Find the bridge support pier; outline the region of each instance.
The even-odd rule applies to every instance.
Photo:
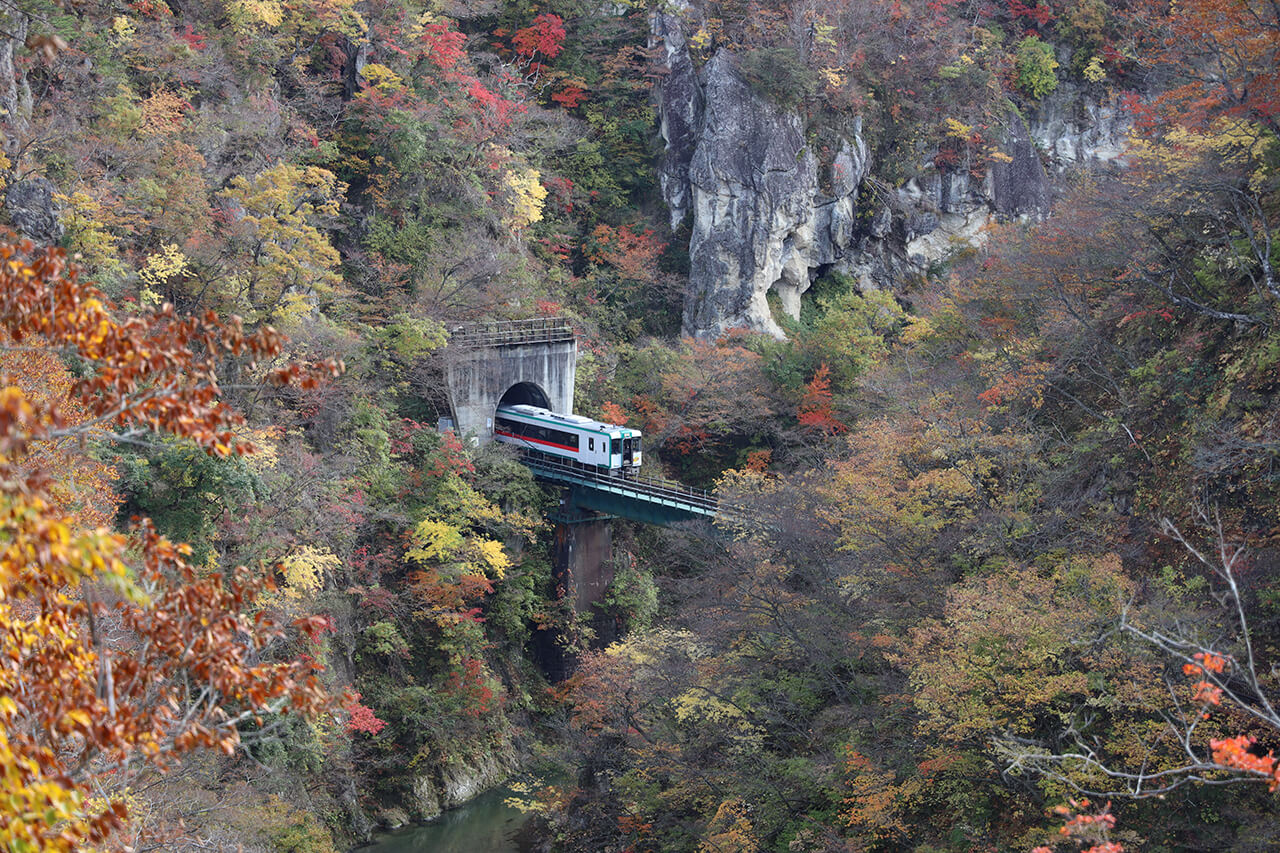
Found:
[[[614,516],[585,511],[573,506],[570,490],[566,489],[562,498],[560,511],[553,516],[553,576],[561,598],[571,602],[575,613],[586,618],[595,632],[595,646],[602,646],[617,639],[617,628],[609,615],[595,605],[604,601],[605,593],[613,579],[614,565],[612,549]],[[557,682],[569,677],[577,667],[576,655],[561,647],[547,631],[537,638],[535,655],[548,678]]]
[[[603,601],[605,592],[613,578],[612,541],[612,516],[580,513],[570,515],[562,514],[555,519],[554,538],[554,570],[565,591],[564,595],[573,601],[575,611],[580,614],[590,614],[597,612],[593,605]]]

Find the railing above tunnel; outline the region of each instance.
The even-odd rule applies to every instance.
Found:
[[[459,324],[450,329],[450,346],[461,348],[479,348],[509,346],[525,344],[570,342],[576,340],[576,336],[568,319],[563,317],[547,317],[516,320],[479,322]]]

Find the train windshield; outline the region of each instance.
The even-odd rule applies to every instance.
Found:
[[[633,448],[635,453],[641,453],[641,436],[638,435],[633,437]]]
[[[610,446],[610,453],[614,455],[622,454],[622,443],[620,438],[612,438]]]

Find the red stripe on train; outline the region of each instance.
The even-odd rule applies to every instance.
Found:
[[[509,432],[494,428],[494,434],[509,437],[520,441],[540,444],[561,449],[575,453],[577,453],[579,449],[564,445],[525,436],[519,436]]]

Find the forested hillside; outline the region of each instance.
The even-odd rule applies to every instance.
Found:
[[[1274,848],[1280,766],[1280,399],[1280,8],[1257,0],[702,0],[590,4],[576,0],[14,0],[0,9],[0,528],[0,848],[13,851],[109,849],[333,852],[360,844],[378,827],[430,818],[520,771],[542,777],[519,802],[542,849],[559,851],[1262,850]],[[726,510],[712,530],[615,523],[612,584],[591,612],[578,612],[554,566],[551,517],[559,496],[504,447],[435,428],[450,413],[443,354],[459,322],[563,316],[578,334],[576,411],[645,432],[645,468],[717,492]]]

